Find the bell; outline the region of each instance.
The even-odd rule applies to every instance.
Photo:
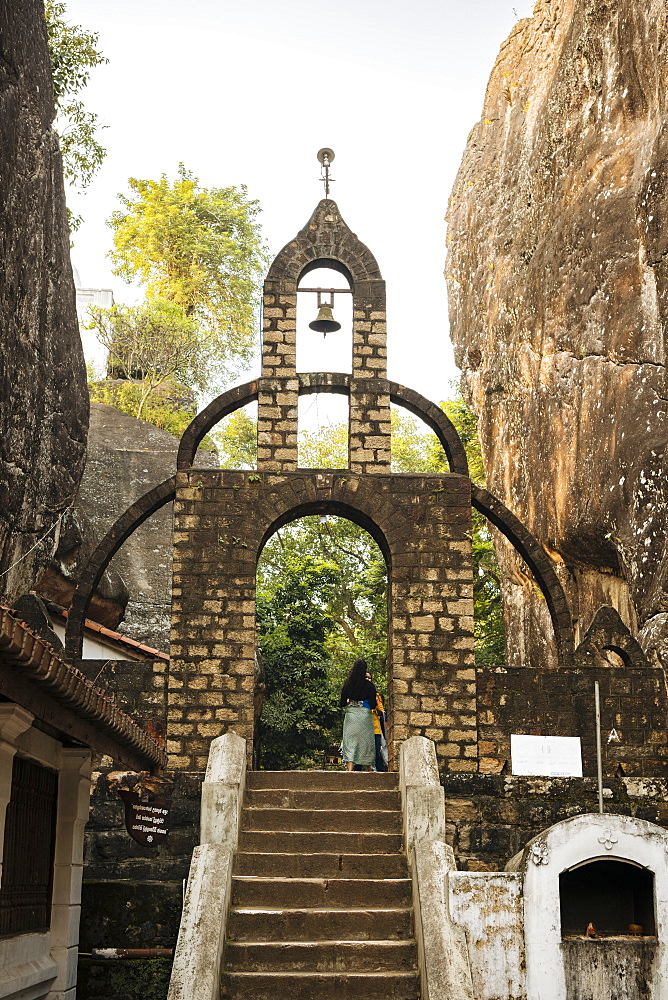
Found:
[[[309,328],[318,332],[322,332],[325,336],[327,332],[335,332],[341,328],[341,324],[334,319],[330,305],[325,304],[320,306],[318,313],[317,318],[309,324]]]

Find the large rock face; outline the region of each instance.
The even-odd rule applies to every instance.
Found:
[[[9,600],[32,587],[39,562],[47,559],[56,546],[60,515],[72,504],[84,466],[88,415],[86,375],[76,315],[61,161],[57,139],[51,127],[55,113],[42,0],[10,0],[0,5],[0,330],[0,574],[0,595]]]
[[[550,552],[564,583],[582,636],[599,604],[613,604],[647,648],[668,648],[668,563],[666,487],[667,389],[665,371],[668,322],[668,94],[666,83],[668,8],[663,0],[538,0],[533,17],[520,21],[502,48],[490,78],[482,117],[471,133],[450,203],[447,269],[452,337],[480,430],[489,487],[524,521]],[[515,556],[502,546],[510,662],[545,666],[555,662],[546,610]]]

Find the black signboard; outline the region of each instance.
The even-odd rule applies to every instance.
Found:
[[[128,834],[138,843],[143,846],[156,846],[164,843],[169,831],[170,803],[167,799],[160,797],[153,798],[149,801],[141,801],[140,795],[135,791],[117,790],[124,803],[125,809],[125,823]]]

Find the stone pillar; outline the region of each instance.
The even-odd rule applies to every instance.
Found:
[[[404,740],[419,734],[435,742],[440,769],[469,773],[477,770],[477,729],[471,541],[470,481],[462,476],[427,477],[393,477],[395,497],[403,499],[404,508],[414,505],[414,526],[392,545],[390,651],[388,659],[389,721],[389,749],[396,766],[399,747]]]
[[[259,381],[258,401],[257,458],[258,468],[273,471],[288,471],[297,469],[298,443],[298,381],[296,377],[296,281],[288,279],[266,279],[264,288],[262,377]]]
[[[63,748],[61,752],[61,767],[59,776],[54,873],[51,916],[51,956],[60,970],[45,1000],[75,1000],[76,990],[83,855],[84,828],[88,818],[91,780],[91,752],[87,749]]]
[[[246,741],[251,753],[254,727],[253,700],[255,661],[255,546],[249,539],[244,517],[254,518],[253,500],[244,496],[250,484],[252,493],[255,484],[248,472],[194,470],[177,474],[177,491],[174,509],[174,530],[172,626],[168,691],[167,749],[170,768],[188,771],[202,771],[206,768],[211,740],[231,728]]]
[[[387,367],[385,283],[379,279],[356,281],[353,291],[353,351],[350,402],[349,463],[351,471],[366,473],[389,473],[391,434],[389,393],[387,383]]]

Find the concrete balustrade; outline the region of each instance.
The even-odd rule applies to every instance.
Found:
[[[246,741],[235,733],[229,732],[212,741],[202,793],[200,836],[201,842],[193,853],[167,1000],[218,1000],[220,992],[220,975],[231,890],[233,856],[237,848],[246,774]]]
[[[400,748],[399,770],[404,824],[404,838],[413,880],[413,901],[422,1000],[475,1000],[465,932],[451,921],[448,904],[448,881],[450,873],[457,870],[453,851],[445,842],[445,806],[443,789],[440,785],[435,744],[425,737],[416,736],[404,741]]]

